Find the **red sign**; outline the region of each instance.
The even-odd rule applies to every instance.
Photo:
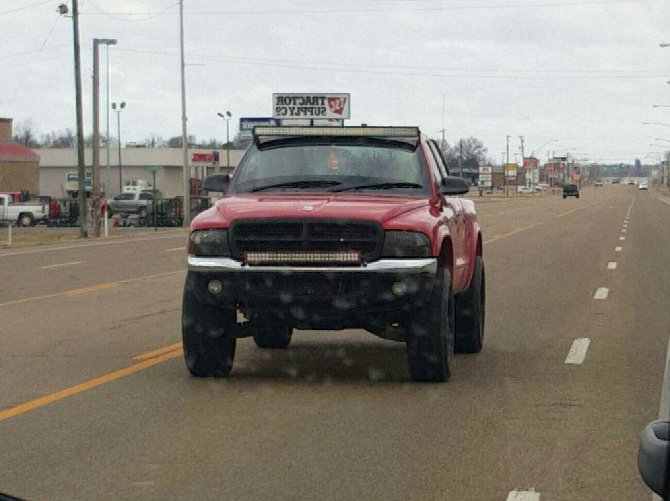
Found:
[[[342,115],[345,109],[346,105],[347,97],[328,97],[327,100],[330,111],[338,115]]]
[[[211,153],[193,153],[192,160],[192,162],[207,163],[212,163],[213,161],[213,154]]]
[[[523,163],[524,169],[530,170],[539,168],[538,167],[538,159],[533,157],[527,157],[529,158],[524,158],[524,162]]]

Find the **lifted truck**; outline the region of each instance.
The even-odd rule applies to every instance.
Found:
[[[223,194],[222,198],[192,221],[188,243],[188,270],[183,297],[182,330],[185,363],[192,376],[227,376],[232,369],[237,338],[252,337],[259,348],[287,348],[295,329],[331,329],[362,328],[382,338],[406,343],[409,374],[414,381],[446,381],[451,377],[453,351],[476,353],[483,347],[485,313],[485,282],[481,235],[473,202],[459,197],[470,190],[465,180],[450,176],[438,146],[415,127],[255,127],[254,140],[232,177],[220,174],[205,179],[204,189]],[[247,321],[239,324],[238,311]]]

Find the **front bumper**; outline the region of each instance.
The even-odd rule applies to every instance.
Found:
[[[189,288],[201,303],[238,308],[249,314],[271,314],[285,319],[298,328],[337,328],[362,327],[383,319],[387,321],[402,321],[417,307],[421,306],[431,297],[437,272],[437,258],[405,259],[383,259],[361,266],[332,266],[324,267],[308,266],[248,266],[229,258],[205,258],[188,256],[188,274]],[[221,292],[217,294],[209,292],[208,285],[213,279],[222,282]]]

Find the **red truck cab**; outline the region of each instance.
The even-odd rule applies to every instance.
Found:
[[[253,142],[232,177],[217,174],[206,179],[203,188],[224,194],[215,205],[192,220],[189,237],[188,270],[183,299],[182,330],[186,366],[194,376],[226,376],[231,372],[237,338],[252,337],[259,348],[287,348],[295,329],[329,329],[362,328],[382,338],[406,343],[410,378],[419,381],[445,381],[451,376],[453,351],[479,352],[483,346],[485,289],[481,234],[473,202],[460,197],[470,190],[465,180],[450,176],[439,148],[415,127],[256,127]],[[238,324],[238,311],[247,321]]]

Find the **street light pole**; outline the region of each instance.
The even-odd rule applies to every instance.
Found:
[[[116,40],[94,38],[93,41],[93,147],[92,151],[93,171],[92,181],[94,231],[96,237],[100,237],[100,184],[100,142],[99,119],[99,45],[103,44],[108,46],[116,43]]]
[[[229,122],[232,116],[231,111],[226,111],[225,114],[218,112],[217,115],[226,121],[226,150],[227,160],[226,165],[228,173],[230,168],[230,156],[229,133]],[[217,164],[216,170],[217,174],[219,168]]]
[[[120,114],[126,105],[125,101],[121,102],[117,111],[117,106],[116,102],[112,103],[112,109],[116,112],[117,116],[117,131],[118,153],[119,180],[119,192],[123,192],[122,169],[121,144]]]
[[[110,116],[109,112],[110,106],[110,73],[109,50],[109,46],[117,43],[117,39],[109,39],[106,44],[106,101],[105,105],[106,113],[106,181],[105,185],[106,191],[111,191],[111,177],[110,154]]]
[[[180,41],[180,63],[181,85],[182,128],[182,139],[183,197],[183,225],[188,228],[190,224],[191,212],[190,189],[190,169],[188,163],[188,146],[187,125],[186,102],[185,79],[184,31],[183,0],[179,0]]]

